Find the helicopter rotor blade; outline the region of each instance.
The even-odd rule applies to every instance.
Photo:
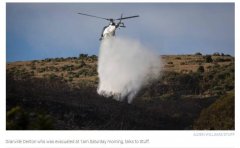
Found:
[[[134,15],[136,16],[123,17],[116,19],[117,20],[129,19],[132,18],[139,17],[139,15]]]
[[[87,14],[83,13],[78,13],[78,14],[87,16],[97,18],[106,20],[110,21],[111,19],[101,17]]]

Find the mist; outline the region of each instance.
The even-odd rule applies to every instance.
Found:
[[[126,101],[129,103],[131,103],[136,95],[143,86],[157,79],[160,75],[161,65],[161,61],[160,56],[140,43],[140,42],[134,39],[119,37],[114,37],[110,38],[107,38],[102,41],[100,45],[100,50],[99,54],[98,67],[99,84],[98,86],[97,93],[106,97],[111,97],[116,100],[121,101]]]

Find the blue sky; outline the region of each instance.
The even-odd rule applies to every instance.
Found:
[[[170,54],[192,54],[199,52],[206,54],[211,54],[215,52],[222,52],[228,54],[234,55],[234,31],[234,3],[7,3],[6,26],[7,26],[6,33],[7,40],[6,47],[7,61],[19,61],[39,59],[61,57],[77,56],[81,53],[98,55],[99,43],[99,39],[102,29],[108,22],[104,20],[78,15],[77,12],[87,13],[103,17],[118,18],[122,12],[124,16],[139,14],[141,17],[123,21],[127,27],[116,31],[117,36],[125,36],[139,40],[142,44],[155,50],[161,55]]]

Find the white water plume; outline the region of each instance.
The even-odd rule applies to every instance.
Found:
[[[112,97],[118,101],[122,101],[126,100],[129,103],[131,103],[134,97],[141,88],[143,86],[149,82],[159,77],[161,66],[160,56],[155,53],[142,45],[137,41],[133,39],[121,38],[117,37],[113,37],[102,40],[100,47],[100,50],[98,64],[98,69],[99,81],[98,90],[97,90],[99,94],[108,97]]]

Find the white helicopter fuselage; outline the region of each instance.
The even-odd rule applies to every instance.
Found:
[[[103,34],[104,39],[106,37],[110,37],[115,36],[115,30],[117,29],[115,25],[110,25],[104,29]]]

